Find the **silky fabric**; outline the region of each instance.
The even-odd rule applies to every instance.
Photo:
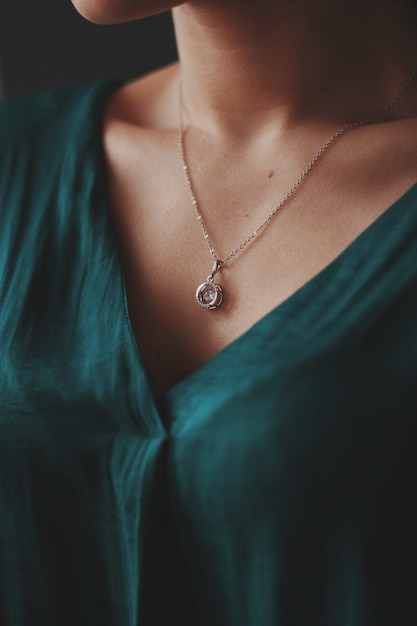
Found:
[[[116,83],[106,82],[6,100],[0,108],[0,626],[283,626],[388,626],[417,623],[416,593],[417,273],[417,187],[412,188],[380,217],[331,264],[202,367],[162,395],[157,394],[139,354],[131,329],[121,267],[108,210],[101,136],[102,110]]]

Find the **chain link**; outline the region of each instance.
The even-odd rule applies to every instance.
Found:
[[[349,131],[359,127],[367,125],[377,121],[386,115],[394,108],[404,95],[410,86],[417,74],[417,64],[413,69],[406,83],[396,97],[382,110],[366,119],[348,124],[337,131],[327,140],[315,154],[291,187],[263,222],[243,241],[223,259],[219,259],[216,254],[202,217],[198,204],[192,182],[186,157],[184,143],[183,112],[182,78],[180,73],[178,84],[178,115],[179,119],[178,128],[178,142],[182,166],[194,209],[209,251],[215,262],[219,261],[222,265],[227,262],[235,256],[257,237],[273,219],[280,209],[285,205],[295,192],[320,158],[337,139]]]

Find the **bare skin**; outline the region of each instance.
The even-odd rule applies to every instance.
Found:
[[[179,67],[174,65],[117,89],[108,103],[104,123],[104,144],[107,161],[109,198],[124,267],[131,320],[141,354],[159,388],[163,392],[191,374],[294,293],[333,260],[417,180],[417,80],[394,110],[381,122],[353,131],[339,139],[318,163],[291,200],[257,240],[222,269],[218,279],[226,292],[224,304],[216,311],[204,311],[194,302],[195,287],[209,275],[212,263],[193,210],[178,155],[177,87]],[[184,87],[186,146],[190,169],[204,219],[219,257],[224,257],[262,222],[286,192],[317,150],[340,127],[380,111],[399,93],[417,59],[415,3],[361,1],[356,8],[354,2],[320,0],[272,1],[198,0],[182,3],[146,0],[77,0],[80,10],[96,21],[125,21],[173,6]]]

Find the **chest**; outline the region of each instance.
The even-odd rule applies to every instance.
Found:
[[[162,390],[166,389],[187,376],[244,333],[272,310],[280,305],[327,267],[406,191],[417,179],[417,170],[409,156],[417,152],[417,146],[399,141],[387,145],[387,138],[374,138],[374,147],[366,152],[362,141],[348,141],[344,149],[334,148],[331,157],[318,163],[262,230],[251,242],[239,249],[276,209],[299,174],[296,163],[282,164],[278,170],[272,170],[261,163],[252,169],[247,159],[228,176],[227,162],[204,167],[194,162],[193,184],[205,228],[218,258],[223,259],[236,252],[221,268],[215,278],[223,291],[223,302],[216,310],[205,310],[195,300],[196,288],[207,279],[213,264],[205,236],[196,214],[179,161],[175,141],[147,144],[146,157],[135,144],[128,159],[124,150],[108,148],[109,197],[124,270],[131,321],[139,348],[152,375]]]

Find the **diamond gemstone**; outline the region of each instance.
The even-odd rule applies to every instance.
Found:
[[[216,297],[216,293],[215,289],[211,288],[207,288],[209,289],[205,290],[202,296],[203,301],[207,304],[212,302],[215,298]]]

